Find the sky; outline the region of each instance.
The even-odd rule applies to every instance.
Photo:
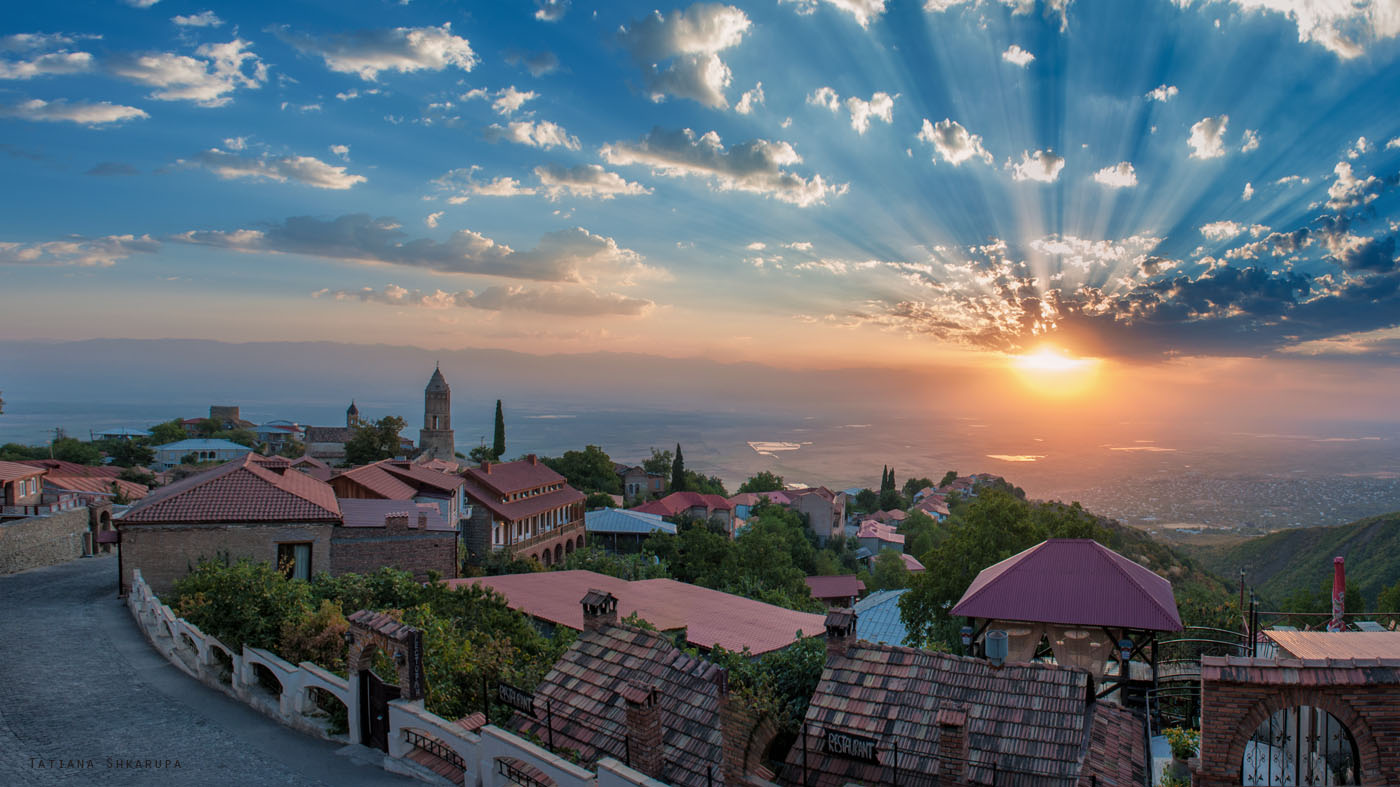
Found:
[[[1141,396],[1163,379],[1237,397],[1266,379],[1310,389],[1370,387],[1370,402],[1400,378],[1400,281],[1395,237],[1400,230],[1400,5],[1384,0],[797,0],[663,5],[560,0],[187,3],[183,0],[93,0],[11,6],[0,29],[0,335],[10,339],[203,338],[230,341],[321,340],[541,353],[615,351],[804,367],[982,368],[1043,349],[1104,364],[1093,379],[1134,379],[1116,395]],[[1086,370],[1022,365],[1018,381],[1043,393],[1081,389]]]

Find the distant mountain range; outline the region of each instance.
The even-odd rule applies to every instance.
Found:
[[[1344,525],[1290,529],[1247,540],[1231,547],[1196,547],[1188,550],[1206,567],[1222,577],[1237,578],[1240,567],[1247,570],[1246,581],[1270,602],[1278,603],[1296,590],[1314,591],[1332,578],[1334,556],[1344,556],[1347,581],[1362,593],[1369,609],[1374,604],[1380,591],[1400,581],[1400,511],[1368,518]]]

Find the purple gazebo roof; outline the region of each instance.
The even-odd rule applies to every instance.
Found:
[[[1170,583],[1150,570],[1089,539],[1050,539],[981,571],[952,610],[953,615],[974,618],[1163,631],[1181,631],[1182,626]]]

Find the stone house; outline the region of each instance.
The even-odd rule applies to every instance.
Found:
[[[846,511],[846,498],[843,492],[833,491],[823,486],[785,491],[792,502],[789,507],[807,516],[808,526],[816,533],[819,540],[823,544],[830,539],[844,534]]]
[[[334,575],[349,573],[370,573],[384,566],[411,572],[417,582],[427,581],[430,571],[448,579],[456,576],[458,563],[458,543],[456,523],[445,519],[436,504],[383,499],[338,499],[342,516],[342,524],[332,530],[329,571]]]
[[[622,483],[623,497],[629,500],[638,498],[659,497],[664,493],[666,486],[666,480],[662,475],[648,472],[640,466],[630,466],[616,462],[615,469]]]
[[[629,510],[659,515],[669,520],[684,517],[700,520],[710,520],[723,526],[726,533],[733,537],[735,529],[734,505],[719,495],[686,491],[672,493],[658,500],[650,501]]]
[[[437,471],[417,463],[404,460],[384,460],[360,466],[331,476],[328,480],[338,499],[379,499],[433,504],[437,507],[443,520],[455,528],[463,508],[463,490],[465,482],[461,476]]]
[[[463,531],[464,542],[473,559],[480,560],[493,551],[505,551],[512,556],[533,557],[547,567],[555,564],[585,544],[584,495],[567,484],[563,476],[541,463],[532,453],[525,460],[503,463],[486,462],[465,471],[463,489],[469,509]]]
[[[43,476],[48,472],[43,468],[14,462],[0,461],[0,506],[11,508],[34,506],[42,502],[44,486]]]

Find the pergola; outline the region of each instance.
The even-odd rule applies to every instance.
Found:
[[[1003,630],[1007,633],[1008,661],[1023,662],[1035,660],[1053,653],[1057,663],[1088,670],[1100,684],[1100,698],[1134,681],[1128,665],[1136,659],[1146,660],[1151,668],[1151,689],[1157,689],[1158,673],[1157,633],[1183,630],[1170,583],[1149,569],[1122,556],[1091,539],[1050,539],[981,571],[951,612],[968,619],[971,637],[965,628],[964,643],[982,643],[987,630]],[[1116,675],[1108,672],[1108,661],[1117,661]]]

